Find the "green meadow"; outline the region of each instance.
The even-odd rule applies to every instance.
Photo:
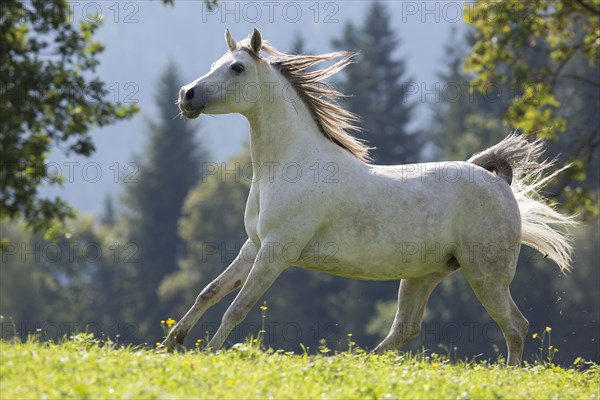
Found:
[[[88,335],[83,334],[59,343],[41,343],[31,340],[27,343],[0,341],[0,399],[45,398],[279,398],[329,398],[333,399],[376,398],[399,398],[422,399],[442,398],[529,399],[553,398],[576,399],[598,399],[600,390],[600,369],[598,365],[579,359],[569,368],[545,362],[507,368],[501,362],[475,361],[449,362],[445,356],[433,353],[407,354],[390,353],[380,356],[370,355],[359,349],[333,354],[323,347],[317,355],[285,353],[281,351],[265,350],[249,341],[215,354],[194,350],[170,354],[137,347],[121,346],[111,342],[100,343]]]

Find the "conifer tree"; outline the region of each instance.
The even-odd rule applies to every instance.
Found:
[[[124,201],[128,209],[126,217],[128,221],[130,242],[137,251],[137,268],[140,296],[140,331],[143,335],[150,329],[154,332],[160,332],[159,321],[165,318],[164,314],[170,307],[166,304],[160,303],[157,292],[161,282],[166,275],[176,271],[178,262],[184,255],[184,245],[177,232],[178,221],[184,200],[190,189],[200,178],[201,167],[200,163],[205,155],[193,137],[198,127],[184,119],[176,118],[178,111],[174,98],[181,84],[176,66],[171,63],[167,67],[161,78],[156,97],[156,104],[158,108],[157,120],[148,122],[148,141],[138,159],[138,172],[131,183],[127,185]]]
[[[305,41],[304,37],[298,32],[296,32],[295,36],[292,43],[290,53],[293,54],[307,54],[310,53],[306,50]]]
[[[375,162],[379,164],[395,164],[415,162],[419,160],[423,141],[419,136],[409,133],[408,127],[414,107],[407,95],[407,82],[411,80],[406,75],[405,62],[397,56],[400,43],[391,27],[389,12],[383,2],[375,1],[370,5],[362,25],[358,27],[351,22],[346,25],[341,38],[332,41],[336,49],[358,52],[355,63],[346,68],[343,79],[338,82],[342,92],[350,96],[346,99],[348,108],[361,118],[366,140],[376,148],[372,154]]]
[[[332,41],[333,47],[337,50],[344,50],[358,52],[354,63],[346,68],[342,79],[337,82],[340,91],[347,95],[345,106],[360,117],[365,139],[375,149],[371,154],[376,164],[400,164],[420,161],[423,138],[411,133],[407,129],[415,105],[408,99],[406,83],[411,80],[407,75],[405,62],[397,56],[400,42],[392,28],[389,12],[384,3],[376,1],[369,5],[365,18],[360,26],[348,21],[340,38]],[[377,336],[366,330],[366,324],[375,313],[375,304],[379,301],[388,300],[397,298],[398,282],[376,282],[336,279],[329,281],[327,295],[325,300],[331,320],[339,324],[339,334],[352,333],[355,340],[363,346],[371,348],[377,344]]]
[[[109,226],[115,225],[117,216],[116,217],[116,212],[114,207],[114,203],[113,199],[111,195],[106,195],[104,199],[103,205],[103,209],[99,219],[101,224]]]
[[[430,138],[437,148],[434,158],[452,161],[457,160],[465,160],[473,154],[500,142],[511,130],[502,124],[502,113],[510,101],[507,87],[498,88],[485,94],[477,90],[473,83],[473,76],[466,73],[463,67],[464,59],[467,54],[467,46],[472,40],[472,32],[468,32],[462,37],[458,37],[457,30],[453,30],[445,46],[444,60],[442,64],[446,66],[443,71],[438,73],[440,102],[432,103],[432,124],[423,135]]]

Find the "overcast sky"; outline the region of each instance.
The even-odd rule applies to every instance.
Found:
[[[65,158],[60,152],[54,152],[50,159],[53,167],[67,179],[64,189],[43,191],[47,195],[59,195],[86,214],[101,212],[104,197],[109,193],[115,197],[122,191],[124,178],[134,171],[134,154],[139,154],[145,139],[145,120],[154,119],[154,96],[166,96],[175,99],[176,93],[156,93],[156,83],[170,58],[180,67],[183,85],[204,74],[212,62],[221,57],[226,50],[223,34],[228,27],[236,39],[243,39],[256,27],[261,30],[263,37],[280,50],[288,51],[297,33],[304,37],[307,50],[318,53],[339,50],[331,47],[331,39],[339,36],[345,23],[350,20],[360,25],[369,5],[369,1],[301,1],[289,2],[267,1],[221,1],[218,9],[210,10],[199,0],[177,1],[174,7],[164,7],[159,0],[141,1],[71,1],[74,18],[94,19],[99,11],[105,21],[95,38],[106,46],[97,73],[111,90],[111,95],[120,100],[137,102],[142,111],[135,118],[92,132],[97,150],[91,158]],[[408,75],[423,90],[411,99],[418,102],[414,124],[427,124],[429,104],[436,99],[425,91],[435,89],[436,73],[443,69],[443,50],[452,27],[462,28],[461,3],[449,1],[385,1],[392,15],[392,24],[402,42],[397,56],[406,60]],[[241,116],[227,115],[215,117],[200,117],[203,127],[198,136],[211,153],[214,161],[220,162],[239,152],[248,134],[246,121]]]

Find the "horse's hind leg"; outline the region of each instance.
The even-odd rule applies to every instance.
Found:
[[[173,350],[177,344],[183,344],[188,333],[208,308],[215,304],[228,294],[242,286],[246,280],[256,258],[257,248],[249,239],[242,247],[239,254],[226,270],[201,291],[194,304],[185,315],[175,326],[159,347]]]
[[[469,281],[474,290],[477,297],[490,315],[500,327],[507,343],[508,353],[507,365],[519,365],[521,361],[526,335],[528,330],[529,324],[512,299],[508,286],[500,285],[494,282],[473,282]]]
[[[508,353],[507,365],[519,365],[521,360],[529,324],[514,302],[510,294],[509,285],[512,280],[516,266],[516,260],[506,261],[504,267],[499,263],[488,264],[485,271],[473,271],[468,265],[463,265],[465,275],[479,300],[501,329],[507,343]]]
[[[390,331],[388,335],[374,350],[374,352],[380,354],[386,351],[397,349],[410,339],[418,335],[421,330],[421,324],[426,304],[431,293],[441,280],[452,272],[439,272],[417,278],[405,279],[401,280],[398,298],[398,308]]]

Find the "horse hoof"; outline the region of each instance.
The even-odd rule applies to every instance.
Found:
[[[155,350],[158,352],[158,351],[162,351],[173,352],[175,349],[175,343],[173,339],[169,338],[166,338],[161,344],[157,346]]]
[[[382,355],[386,353],[387,352],[392,351],[395,349],[394,348],[390,346],[385,344],[386,343],[381,343],[381,344],[371,351],[370,354],[377,355]]]

